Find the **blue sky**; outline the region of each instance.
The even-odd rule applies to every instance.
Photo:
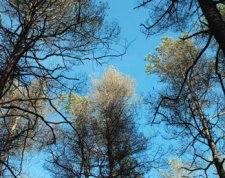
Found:
[[[114,66],[121,72],[129,75],[133,77],[137,80],[137,89],[139,93],[148,91],[148,89],[155,85],[156,85],[154,76],[153,79],[146,75],[145,70],[145,63],[144,58],[149,52],[154,50],[155,46],[160,43],[160,36],[156,36],[146,39],[146,37],[140,30],[140,23],[145,21],[147,15],[146,11],[142,10],[134,10],[135,5],[136,5],[135,1],[115,0],[104,0],[108,2],[109,8],[107,12],[108,16],[105,18],[109,22],[114,21],[118,22],[119,26],[121,27],[120,44],[123,45],[127,41],[128,43],[131,42],[131,44],[128,49],[126,54],[121,58],[117,58],[109,59],[106,61],[101,61],[105,64],[101,65],[97,64],[95,61],[89,62],[85,64],[87,66],[82,66],[81,69],[84,73],[101,75],[106,68],[110,65]],[[121,48],[117,49],[121,51]]]
[[[153,76],[146,75],[145,70],[145,64],[144,57],[150,52],[154,51],[155,47],[159,44],[161,40],[161,36],[156,36],[146,39],[146,37],[140,30],[140,23],[145,21],[147,16],[147,12],[143,10],[134,10],[135,4],[136,6],[135,0],[130,1],[126,0],[108,0],[109,9],[107,13],[108,15],[106,18],[108,22],[113,21],[118,22],[121,29],[121,33],[120,42],[122,45],[126,39],[129,42],[133,41],[126,54],[121,58],[112,59],[108,59],[107,62],[102,65],[99,65],[95,62],[88,62],[83,66],[79,67],[82,73],[86,73],[89,75],[96,75],[101,76],[105,69],[110,65],[115,66],[121,73],[129,75],[134,78],[137,82],[137,93],[138,95],[149,92],[153,87],[156,88],[157,86],[157,78]],[[25,160],[24,171],[28,172],[31,177],[40,178],[46,178],[50,177],[49,173],[45,170],[42,167],[44,155],[40,153],[35,153],[33,157]]]
[[[140,31],[140,23],[146,20],[148,13],[144,10],[134,10],[137,0],[104,0],[108,2],[109,8],[107,13],[108,15],[106,18],[108,22],[113,21],[117,21],[121,29],[120,44],[123,44],[125,40],[132,43],[128,49],[126,54],[122,58],[106,59],[103,65],[98,65],[95,61],[89,62],[85,62],[85,65],[78,67],[80,71],[74,71],[80,73],[86,73],[90,76],[94,75],[101,76],[106,68],[111,65],[115,66],[120,72],[124,74],[129,75],[134,78],[137,82],[137,95],[146,94],[151,91],[154,87],[157,91],[160,85],[157,81],[157,77],[153,75],[149,77],[145,72],[145,64],[144,58],[149,52],[153,52],[156,47],[161,41],[161,36],[171,36],[176,37],[178,36],[169,32],[165,34],[160,34],[155,36],[151,36],[147,40],[145,35]],[[45,154],[35,152],[32,157],[27,156],[27,159],[25,159],[24,171],[28,173],[32,178],[47,178],[51,177],[49,173],[44,169],[42,167],[45,158]],[[142,125],[141,129],[147,132],[147,126]],[[141,120],[145,120],[147,117],[143,113]],[[166,143],[159,143],[163,141],[158,138],[158,143],[164,144]]]

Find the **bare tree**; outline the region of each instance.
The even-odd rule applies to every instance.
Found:
[[[98,166],[95,160],[98,155],[96,146],[96,139],[93,133],[94,125],[90,112],[89,100],[85,97],[80,97],[76,94],[72,94],[68,96],[62,96],[63,104],[67,112],[71,119],[72,124],[76,128],[76,132],[70,127],[66,126],[62,126],[57,129],[58,135],[56,144],[49,147],[49,151],[50,155],[46,168],[51,172],[54,177],[87,177],[91,176],[96,177],[97,172],[92,173],[94,172],[91,170]]]
[[[157,54],[151,54],[145,59],[149,61],[147,69],[150,73],[155,73],[159,75],[160,79],[165,85],[165,90],[159,93],[157,105],[159,102],[161,107],[157,106],[156,105],[155,116],[152,122],[161,121],[167,126],[168,138],[174,139],[181,142],[173,147],[179,156],[185,157],[185,160],[183,168],[191,173],[197,171],[198,175],[207,176],[212,172],[214,172],[221,178],[225,177],[224,162],[225,161],[224,154],[224,135],[225,137],[224,122],[225,111],[224,104],[224,97],[221,91],[218,87],[218,80],[215,73],[213,71],[214,64],[212,59],[203,56],[186,77],[185,71],[191,65],[201,51],[189,40],[186,41],[180,40],[175,41],[170,38],[165,38],[162,44],[157,49]],[[187,77],[186,82],[180,94],[180,97],[174,100],[160,100],[166,96],[172,98],[179,92],[183,80]]]
[[[81,0],[75,1],[71,0],[66,3],[63,0],[49,1],[38,0],[40,1],[1,1],[2,6],[0,10],[2,19],[1,22],[1,51],[2,55],[1,66],[1,75],[0,84],[1,84],[0,93],[1,99],[10,87],[13,79],[17,78],[23,84],[25,79],[35,78],[56,79],[60,79],[64,77],[63,72],[69,69],[68,63],[75,63],[80,60],[87,59],[98,59],[106,56],[105,52],[109,50],[109,41],[113,39],[118,33],[118,28],[114,25],[105,27],[103,24],[104,20],[105,4],[96,4],[92,1]],[[49,58],[54,57],[55,62],[50,67],[44,64],[46,62],[53,63]],[[94,54],[97,49],[103,49],[103,54],[98,56]]]
[[[55,124],[66,123],[71,124],[58,109],[54,102],[59,96],[60,91],[69,92],[77,88],[77,78],[72,72],[75,66],[79,64],[84,60],[99,60],[105,57],[116,56],[121,55],[116,53],[112,54],[111,44],[115,41],[119,31],[117,24],[107,24],[104,19],[107,6],[103,3],[99,3],[92,0],[71,0],[67,1],[61,0],[1,0],[0,15],[0,53],[1,57],[0,64],[0,101],[1,123],[8,122],[9,124],[12,117],[14,120],[11,125],[2,125],[7,132],[8,136],[12,139],[10,135],[15,126],[15,130],[20,130],[20,132],[14,132],[13,139],[25,138],[24,134],[29,130],[29,134],[26,137],[31,134],[33,129],[37,127],[36,121],[38,121],[46,126],[51,133],[52,143],[55,141],[55,134],[53,128]],[[47,119],[40,110],[38,103],[46,103],[46,107],[53,110],[61,116],[64,120]],[[0,162],[1,169],[8,169],[14,177],[16,176],[6,161],[9,157],[7,152],[6,156],[1,157]],[[18,127],[17,120],[23,121],[28,120],[21,131]],[[10,93],[21,90],[21,94],[15,98],[11,98]],[[34,90],[32,90],[33,81],[36,81],[36,94],[33,94]]]

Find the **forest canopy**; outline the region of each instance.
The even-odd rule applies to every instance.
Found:
[[[104,0],[0,0],[0,163],[0,177],[26,178],[30,177],[87,178],[135,178],[160,177],[164,178],[177,177],[214,177],[225,178],[225,42],[225,0],[189,0],[185,1],[173,0],[136,0],[132,1]]]

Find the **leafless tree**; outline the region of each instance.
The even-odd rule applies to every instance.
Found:
[[[92,0],[28,0],[1,0],[0,15],[0,53],[1,57],[0,64],[0,101],[1,123],[8,122],[0,130],[8,130],[3,138],[9,137],[7,143],[10,142],[10,147],[12,141],[20,138],[24,138],[26,133],[30,135],[33,129],[37,127],[36,122],[40,122],[46,126],[51,133],[52,143],[55,140],[54,125],[61,123],[66,123],[71,124],[60,112],[54,102],[59,96],[60,91],[71,92],[77,85],[77,78],[73,72],[76,65],[80,64],[84,60],[99,60],[106,57],[119,56],[122,54],[115,53],[111,48],[111,44],[115,42],[119,32],[118,24],[107,24],[104,19],[107,6],[103,3],[96,2]],[[38,103],[45,103],[45,106],[59,114],[64,119],[46,119],[45,115],[41,112]],[[7,160],[8,156],[1,155],[0,162],[0,167],[5,170],[6,168],[15,178],[16,176]],[[27,120],[27,125],[19,132],[14,132],[18,127],[17,120],[23,121]],[[15,98],[11,98],[10,94],[15,91],[22,92]],[[36,82],[36,93],[31,89],[34,81]],[[15,134],[9,134],[13,131]],[[12,123],[10,127],[8,123]]]

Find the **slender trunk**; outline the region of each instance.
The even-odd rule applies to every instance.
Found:
[[[110,143],[108,143],[108,156],[109,170],[109,178],[113,178],[114,173],[113,164],[112,148],[112,144]]]
[[[90,158],[88,153],[86,150],[84,161],[84,174],[85,178],[89,178],[90,173],[90,169],[89,158]]]
[[[191,84],[189,84],[189,88],[191,92],[193,98],[197,113],[198,113],[200,120],[204,130],[203,131],[205,136],[207,140],[208,145],[211,151],[214,164],[216,168],[218,174],[220,178],[225,178],[225,171],[223,167],[223,161],[220,160],[218,150],[215,142],[213,138],[212,139],[211,130],[210,131],[209,126],[206,118],[205,117],[204,112],[203,114],[201,103],[200,103],[198,98],[194,91],[192,89]]]
[[[109,123],[107,123],[106,140],[107,138],[107,154],[108,160],[109,172],[109,176],[107,177],[112,178],[114,177],[114,165],[113,154],[112,145],[111,130],[111,125],[110,127]]]
[[[7,139],[3,149],[3,154],[0,155],[0,158],[1,162],[6,163],[9,155],[9,152],[10,148],[13,135],[14,132],[17,127],[18,123],[20,119],[20,117],[16,117],[15,121],[11,128]],[[4,173],[4,164],[0,163],[0,177],[2,177]]]
[[[223,162],[220,160],[218,150],[214,140],[212,137],[211,132],[209,128],[208,123],[202,112],[200,106],[199,108],[200,103],[198,102],[196,102],[197,108],[197,112],[199,113],[200,119],[204,129],[204,133],[206,137],[207,141],[211,151],[215,167],[216,167],[217,172],[220,177],[221,178],[225,178],[225,171],[223,167]]]
[[[214,2],[211,0],[198,0],[199,5],[208,23],[210,31],[211,31],[213,35],[220,47],[223,52],[223,53],[225,57],[225,23],[222,17],[222,16],[216,6],[215,2]]]
[[[0,177],[3,177],[4,173],[4,164],[2,164],[7,162],[7,159],[9,155],[9,151],[7,149],[5,152],[5,149],[2,155],[0,155],[0,161],[1,159],[0,166]]]
[[[214,37],[219,45],[220,49],[224,52],[223,53],[225,57],[225,23],[215,3],[211,0],[198,0],[199,5],[209,25],[209,28]],[[218,174],[220,178],[225,178],[225,171],[223,167],[223,161],[220,160],[219,157],[218,151],[215,143],[211,135],[210,129],[209,129],[207,121],[204,117],[203,112],[202,114],[200,103],[195,98],[196,107],[197,105],[197,110],[200,116],[201,121],[204,129],[207,141],[212,153],[214,163]]]

